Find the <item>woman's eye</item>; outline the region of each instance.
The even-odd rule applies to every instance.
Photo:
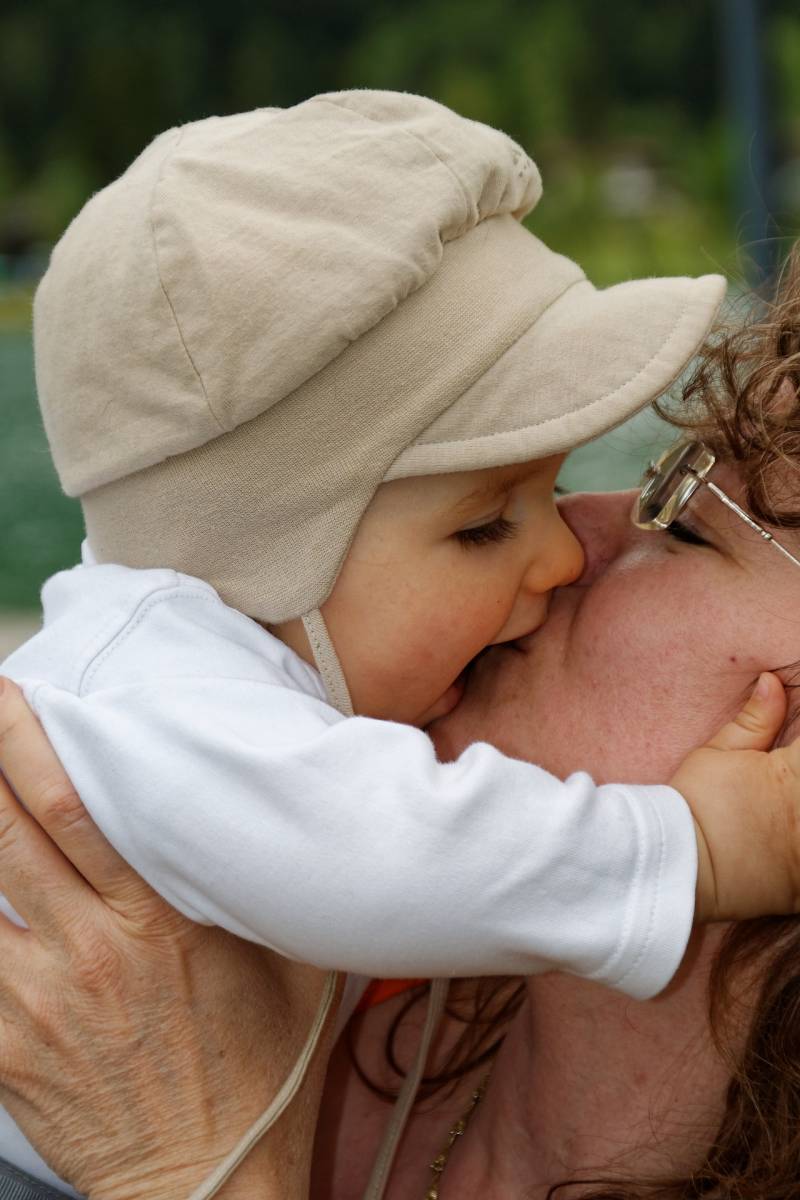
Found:
[[[517,523],[501,516],[486,524],[461,530],[455,534],[456,539],[464,546],[478,546],[505,541],[511,538],[516,534],[518,527]]]
[[[684,543],[697,546],[710,546],[708,542],[692,529],[679,521],[673,521],[666,529],[667,534],[673,538]]]

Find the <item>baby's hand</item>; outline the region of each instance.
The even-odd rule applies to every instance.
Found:
[[[708,743],[686,757],[670,783],[685,796],[694,817],[698,846],[698,873],[695,920],[699,922],[739,919],[800,912],[800,738],[787,747],[768,751],[786,716],[786,695],[778,677],[765,672],[743,710]]]

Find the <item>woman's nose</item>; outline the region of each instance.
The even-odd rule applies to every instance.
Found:
[[[559,509],[564,520],[581,543],[585,557],[582,573],[576,581],[579,586],[588,586],[616,559],[629,544],[636,531],[631,524],[630,515],[636,491],[607,493],[579,493],[567,496],[559,500]]]

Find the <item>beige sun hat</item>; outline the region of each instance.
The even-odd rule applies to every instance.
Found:
[[[297,106],[200,121],[160,134],[119,179],[91,198],[59,241],[35,298],[34,317],[37,386],[50,445],[65,492],[82,500],[90,544],[97,558],[138,567],[169,566],[210,581],[229,604],[266,623],[315,613],[331,591],[358,522],[384,479],[501,465],[565,451],[610,429],[662,393],[684,368],[709,329],[725,289],[722,277],[645,279],[597,291],[574,262],[553,252],[519,224],[542,194],[537,167],[511,138],[422,97],[391,92],[351,91],[315,97]]]

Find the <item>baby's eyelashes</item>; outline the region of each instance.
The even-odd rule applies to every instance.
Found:
[[[454,535],[461,544],[468,547],[497,543],[508,540],[515,535],[518,529],[518,523],[502,515],[484,524],[460,530]]]

